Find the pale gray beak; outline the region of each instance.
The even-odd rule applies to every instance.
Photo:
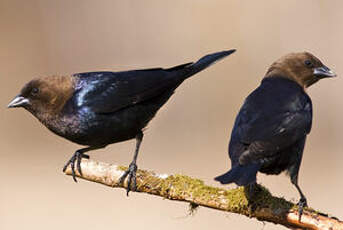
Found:
[[[336,77],[336,74],[331,70],[327,67],[325,66],[321,66],[323,67],[318,67],[314,69],[314,73],[313,73],[314,75],[319,77],[322,78],[327,78]]]
[[[9,108],[22,107],[23,107],[30,104],[30,103],[29,99],[26,98],[20,95],[17,96],[9,103],[7,107]]]

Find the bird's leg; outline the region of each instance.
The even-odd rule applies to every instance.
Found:
[[[291,179],[291,182],[294,184],[300,195],[300,199],[298,203],[299,208],[298,210],[299,214],[299,218],[298,219],[300,223],[301,221],[301,217],[303,213],[303,208],[308,206],[307,204],[307,200],[305,196],[302,192],[298,184],[297,177],[296,175],[295,177]]]
[[[307,204],[307,200],[303,193],[302,192],[299,186],[297,185],[299,184],[295,184],[295,185],[297,189],[300,194],[300,199],[298,203],[299,208],[298,213],[299,211],[299,222],[301,222],[301,217],[303,213],[303,208],[308,206]]]
[[[253,199],[261,190],[261,189],[257,183],[255,182],[244,186],[244,191],[246,196],[248,200],[249,201],[253,200]]]
[[[245,194],[248,200],[252,200],[250,199],[253,198],[255,194],[255,189],[256,183],[253,183],[249,184],[245,186],[244,187]]]
[[[98,148],[92,147],[87,147],[89,148],[85,148],[77,150],[70,159],[65,165],[63,168],[63,171],[64,173],[69,165],[71,166],[73,180],[76,182],[77,182],[76,178],[75,167],[75,161],[76,163],[77,169],[80,175],[82,176],[81,166],[80,166],[82,158],[90,159],[89,158],[89,156],[85,154],[84,153],[91,150],[96,149]]]
[[[261,190],[261,189],[257,183],[255,182],[244,186],[244,192],[246,197],[248,201],[248,203],[249,209],[251,213],[255,211],[257,206],[256,205],[254,202],[254,201],[256,198],[256,197]]]
[[[123,184],[125,179],[128,177],[127,188],[127,197],[130,191],[130,190],[133,191],[137,190],[136,189],[136,176],[137,166],[136,162],[139,150],[143,138],[143,134],[141,131],[136,137],[136,147],[133,160],[132,161],[129,166],[128,171],[127,169],[121,177],[119,183],[122,184]],[[131,182],[132,183],[132,187],[131,184]],[[131,189],[131,186],[132,188],[132,190]]]

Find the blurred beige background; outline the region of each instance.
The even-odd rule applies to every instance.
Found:
[[[221,186],[212,179],[229,168],[227,144],[235,116],[245,97],[258,85],[268,66],[283,54],[294,51],[310,51],[319,57],[340,76],[335,79],[323,80],[308,90],[314,105],[314,124],[306,146],[300,174],[300,184],[311,206],[343,218],[342,120],[343,106],[342,94],[343,78],[343,26],[342,1],[306,0],[275,1],[173,0],[116,1],[68,0],[53,1],[39,0],[24,1],[16,0],[0,0],[0,164],[1,181],[0,194],[0,230],[33,229],[157,229],[285,229],[272,224],[265,224],[238,215],[202,208],[193,216],[187,216],[188,204],[163,200],[157,197],[134,193],[127,198],[123,189],[113,189],[81,180],[77,185],[60,170],[74,151],[80,147],[51,133],[27,112],[21,109],[7,110],[6,105],[27,81],[37,76],[104,70],[118,71],[138,68],[167,67],[195,60],[208,53],[236,47],[236,53],[185,82],[149,125],[142,146],[138,163],[140,168],[154,170],[161,173],[180,173],[200,178],[212,185]],[[128,165],[133,155],[134,141],[127,141],[90,153],[92,159],[124,165]],[[275,194],[296,201],[300,198],[286,176],[268,176],[259,175],[258,180]]]

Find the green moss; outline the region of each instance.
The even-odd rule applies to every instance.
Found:
[[[211,192],[210,189],[205,189],[206,186],[204,184],[201,180],[197,179],[193,179],[187,176],[179,175],[173,175],[168,177],[164,180],[161,180],[160,186],[161,188],[162,194],[169,193],[182,196],[186,194],[192,197],[200,198],[207,194]]]
[[[165,178],[160,178],[151,172],[143,170],[138,170],[137,176],[140,181],[138,189],[146,192],[158,194],[166,198],[180,200],[184,200],[190,202],[190,214],[193,214],[199,205],[203,205],[206,206],[243,214],[250,216],[254,216],[255,211],[265,208],[273,210],[274,213],[281,213],[291,209],[297,209],[298,206],[282,198],[273,197],[266,187],[258,185],[258,192],[254,195],[252,199],[248,200],[247,196],[247,192],[244,187],[240,187],[228,190],[208,186],[201,180],[182,175],[172,175]],[[127,170],[127,167],[120,166],[119,170]]]
[[[221,204],[223,209],[234,212],[247,214],[248,215],[252,215],[256,209],[263,208],[269,208],[277,211],[278,212],[282,212],[291,208],[294,204],[289,202],[282,198],[273,197],[265,187],[259,185],[259,192],[254,196],[253,200],[248,201],[244,187],[228,190],[212,187],[205,185],[204,182],[198,179],[194,179],[187,176],[179,175],[173,175],[164,180],[160,180],[159,185],[162,195],[167,196],[171,196],[174,198],[190,197],[191,201],[198,203],[209,204],[214,203]]]
[[[239,188],[228,190],[226,192],[226,198],[230,204],[228,209],[234,212],[247,213],[249,213],[250,212],[249,207],[249,203],[244,191],[244,189],[243,187],[239,187]]]
[[[252,200],[250,200],[250,204],[251,204],[257,208],[269,208],[276,211],[277,212],[283,212],[287,210],[291,209],[294,204],[285,200],[285,199],[272,196],[268,189],[261,185],[258,185],[257,189],[258,191],[254,196]]]
[[[162,195],[166,197],[172,197],[175,199],[183,199],[184,197],[188,198],[188,201],[193,201],[197,203],[204,204],[213,204],[213,205],[222,203],[224,199],[227,201],[222,208],[232,211],[239,212],[248,212],[248,201],[244,193],[244,189],[240,188],[231,190],[226,190],[205,185],[204,182],[198,179],[194,179],[187,176],[179,175],[172,175],[163,180],[164,179],[159,179],[157,182],[155,178],[150,178],[149,183],[153,183],[159,187]]]

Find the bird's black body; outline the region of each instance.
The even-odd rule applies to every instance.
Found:
[[[143,136],[143,130],[156,113],[168,100],[180,84],[186,79],[206,68],[215,62],[233,53],[236,50],[229,50],[208,55],[193,63],[189,63],[166,69],[159,68],[116,72],[92,72],[75,74],[68,78],[49,78],[34,80],[27,84],[22,91],[23,95],[31,96],[38,101],[36,95],[32,94],[32,88],[39,88],[33,85],[49,85],[49,88],[44,90],[44,97],[41,96],[39,103],[46,103],[46,105],[29,106],[25,107],[53,132],[76,143],[89,146],[77,151],[63,169],[71,165],[75,181],[74,165],[77,160],[76,165],[81,175],[80,161],[82,157],[89,158],[84,153],[91,150],[102,148],[110,144],[136,138],[137,142],[134,158],[127,172],[123,175],[122,180],[128,176],[128,192],[132,181],[135,190],[135,175],[137,168],[136,161],[139,149]],[[57,91],[56,95],[51,93],[49,89],[53,89]],[[61,106],[57,106],[55,101],[60,101]],[[55,84],[65,84],[63,88]],[[58,100],[59,95],[63,95],[62,99]]]
[[[300,194],[299,209],[299,222],[303,211],[303,207],[307,206],[307,201],[298,184],[298,175],[307,135],[310,133],[312,124],[312,103],[310,98],[304,90],[324,78],[331,78],[337,75],[327,67],[315,56],[307,52],[300,52],[298,53],[291,53],[283,56],[274,62],[268,69],[259,87],[252,92],[246,99],[237,116],[235,122],[231,135],[229,146],[229,156],[231,159],[231,170],[215,179],[223,184],[235,183],[238,185],[246,187],[249,201],[253,198],[256,182],[256,178],[257,172],[276,175],[286,171],[290,177],[292,182]]]
[[[256,182],[256,174],[258,171],[268,174],[278,174],[287,169],[293,181],[297,178],[303,152],[306,136],[311,131],[312,117],[312,104],[310,98],[304,91],[302,87],[292,80],[280,77],[273,77],[264,79],[259,87],[250,94],[246,99],[236,118],[229,145],[229,155],[231,159],[232,168],[229,172],[215,179],[223,183],[230,183],[234,182],[238,185],[248,185]]]
[[[71,166],[73,177],[76,182],[75,165],[82,176],[80,163],[82,158],[89,158],[84,153],[91,150],[102,148],[110,144],[136,138],[136,147],[133,159],[128,169],[121,178],[121,183],[128,176],[128,190],[136,188],[136,176],[137,167],[136,162],[143,135],[143,130],[156,113],[168,100],[179,85],[186,79],[235,51],[230,50],[207,55],[196,62],[184,64],[168,69],[159,68],[118,72],[98,72],[82,73],[69,76],[56,76],[33,79],[24,86],[20,92],[9,104],[9,108],[23,107],[30,112],[52,131],[60,136],[87,147],[76,151],[64,168]],[[239,185],[252,185],[256,183],[256,175],[258,171],[268,174],[278,174],[284,171],[288,172],[301,197],[299,204],[299,219],[301,216],[302,208],[307,205],[305,196],[298,185],[298,174],[307,134],[311,131],[312,117],[312,104],[309,96],[305,93],[305,89],[322,79],[336,77],[335,73],[322,63],[318,58],[307,52],[286,54],[270,66],[260,86],[247,97],[236,119],[229,146],[229,155],[231,159],[232,167],[230,171],[215,179],[225,184],[233,182]]]
[[[156,70],[144,70],[121,72],[100,72],[84,73],[73,75],[76,79],[76,91],[72,98],[67,102],[65,109],[64,116],[70,116],[72,120],[77,118],[78,122],[77,127],[70,126],[70,135],[66,134],[63,136],[81,145],[96,146],[102,146],[134,138],[148,123],[165,102],[170,98],[177,86],[181,84],[184,79],[180,73],[160,69]],[[163,80],[169,81],[167,84]]]
[[[195,63],[189,63],[181,65],[168,69],[159,68],[118,72],[97,72],[81,73],[73,75],[74,81],[74,92],[72,96],[66,103],[62,112],[66,128],[62,133],[60,128],[48,127],[58,134],[78,144],[96,147],[127,140],[135,138],[155,115],[162,105],[166,103],[175,90],[184,80],[207,67],[214,62],[232,53],[234,51],[225,51],[206,56]]]

